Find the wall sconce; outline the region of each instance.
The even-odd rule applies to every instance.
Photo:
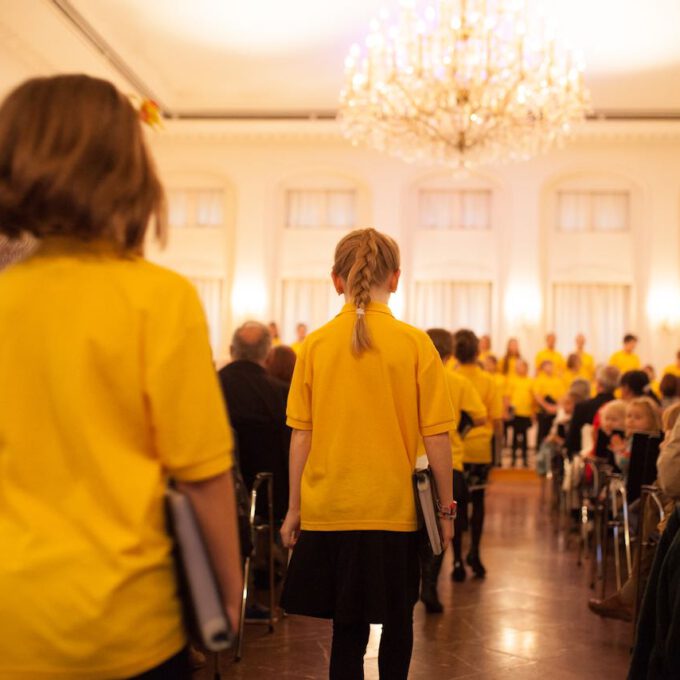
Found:
[[[656,328],[670,332],[680,324],[680,289],[677,285],[663,284],[650,287],[647,299],[647,315],[650,322]]]
[[[511,283],[508,288],[505,295],[504,307],[505,317],[511,326],[532,326],[538,324],[541,318],[542,308],[542,302],[541,295],[537,286],[526,283]]]
[[[264,282],[261,278],[250,275],[240,275],[235,278],[231,295],[231,301],[234,320],[237,324],[249,319],[267,322],[264,318],[267,308],[268,296]]]

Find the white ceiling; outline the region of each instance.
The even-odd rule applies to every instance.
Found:
[[[82,71],[114,80],[126,92],[145,87],[171,112],[234,116],[245,113],[266,116],[334,112],[342,79],[344,57],[351,43],[363,41],[369,22],[383,6],[397,7],[397,0],[250,0],[81,0],[0,0],[0,89],[3,93],[29,75]],[[554,21],[559,39],[579,49],[585,55],[587,80],[596,110],[641,113],[680,114],[680,0],[529,0]],[[89,29],[116,53],[117,67],[93,45]],[[76,26],[78,13],[85,23]]]

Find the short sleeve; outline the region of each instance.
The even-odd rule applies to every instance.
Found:
[[[233,443],[227,415],[212,359],[205,316],[198,296],[189,282],[177,277],[163,292],[165,296],[154,308],[148,311],[143,356],[145,380],[145,394],[150,414],[153,442],[160,461],[170,475],[181,481],[197,481],[215,476],[231,468]]]
[[[482,401],[477,391],[469,380],[465,380],[463,385],[461,403],[461,410],[466,412],[474,420],[486,418],[487,414],[487,410]]]
[[[456,427],[453,407],[449,396],[443,364],[431,340],[425,335],[420,343],[417,373],[419,426],[420,434],[424,437],[448,432]]]
[[[296,361],[288,397],[286,414],[288,427],[299,430],[312,430],[312,366],[309,355],[309,342],[307,341],[302,344]]]

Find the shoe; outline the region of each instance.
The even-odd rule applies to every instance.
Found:
[[[438,597],[436,587],[429,587],[425,586],[421,591],[421,595],[420,598],[425,606],[427,613],[442,613],[444,608]]]
[[[454,566],[453,570],[451,574],[451,579],[455,582],[465,582],[467,575],[465,567],[461,561],[454,562]]]
[[[250,623],[269,623],[270,611],[268,608],[256,603],[254,603],[247,606],[245,612],[245,622]]]
[[[590,610],[601,617],[620,620],[627,622],[631,622],[633,618],[632,607],[623,602],[618,594],[615,594],[602,600],[596,599],[589,599],[588,606]]]
[[[190,663],[192,670],[197,670],[205,667],[207,663],[207,659],[205,654],[198,649],[192,645],[189,645],[189,651]]]
[[[486,574],[486,570],[480,559],[478,554],[472,552],[468,554],[466,559],[467,563],[472,569],[474,573],[477,578],[484,578]]]

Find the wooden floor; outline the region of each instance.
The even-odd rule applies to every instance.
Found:
[[[603,620],[589,613],[586,603],[589,596],[587,568],[577,568],[575,550],[566,548],[556,534],[541,497],[541,486],[525,474],[498,471],[488,492],[487,519],[481,553],[488,570],[487,579],[455,584],[450,581],[450,554],[446,558],[440,579],[440,594],[447,610],[441,615],[426,615],[421,603],[416,606],[414,652],[409,676],[412,680],[465,678],[471,680],[528,680],[625,679],[632,633],[630,624]],[[279,623],[273,635],[268,634],[265,626],[247,625],[244,658],[238,665],[225,658],[221,662],[223,678],[267,680],[277,678],[320,680],[327,677],[330,631],[329,622],[290,616]],[[379,626],[372,632],[365,664],[366,680],[377,680],[377,649]],[[196,674],[195,680],[211,680],[213,676],[210,668]]]

